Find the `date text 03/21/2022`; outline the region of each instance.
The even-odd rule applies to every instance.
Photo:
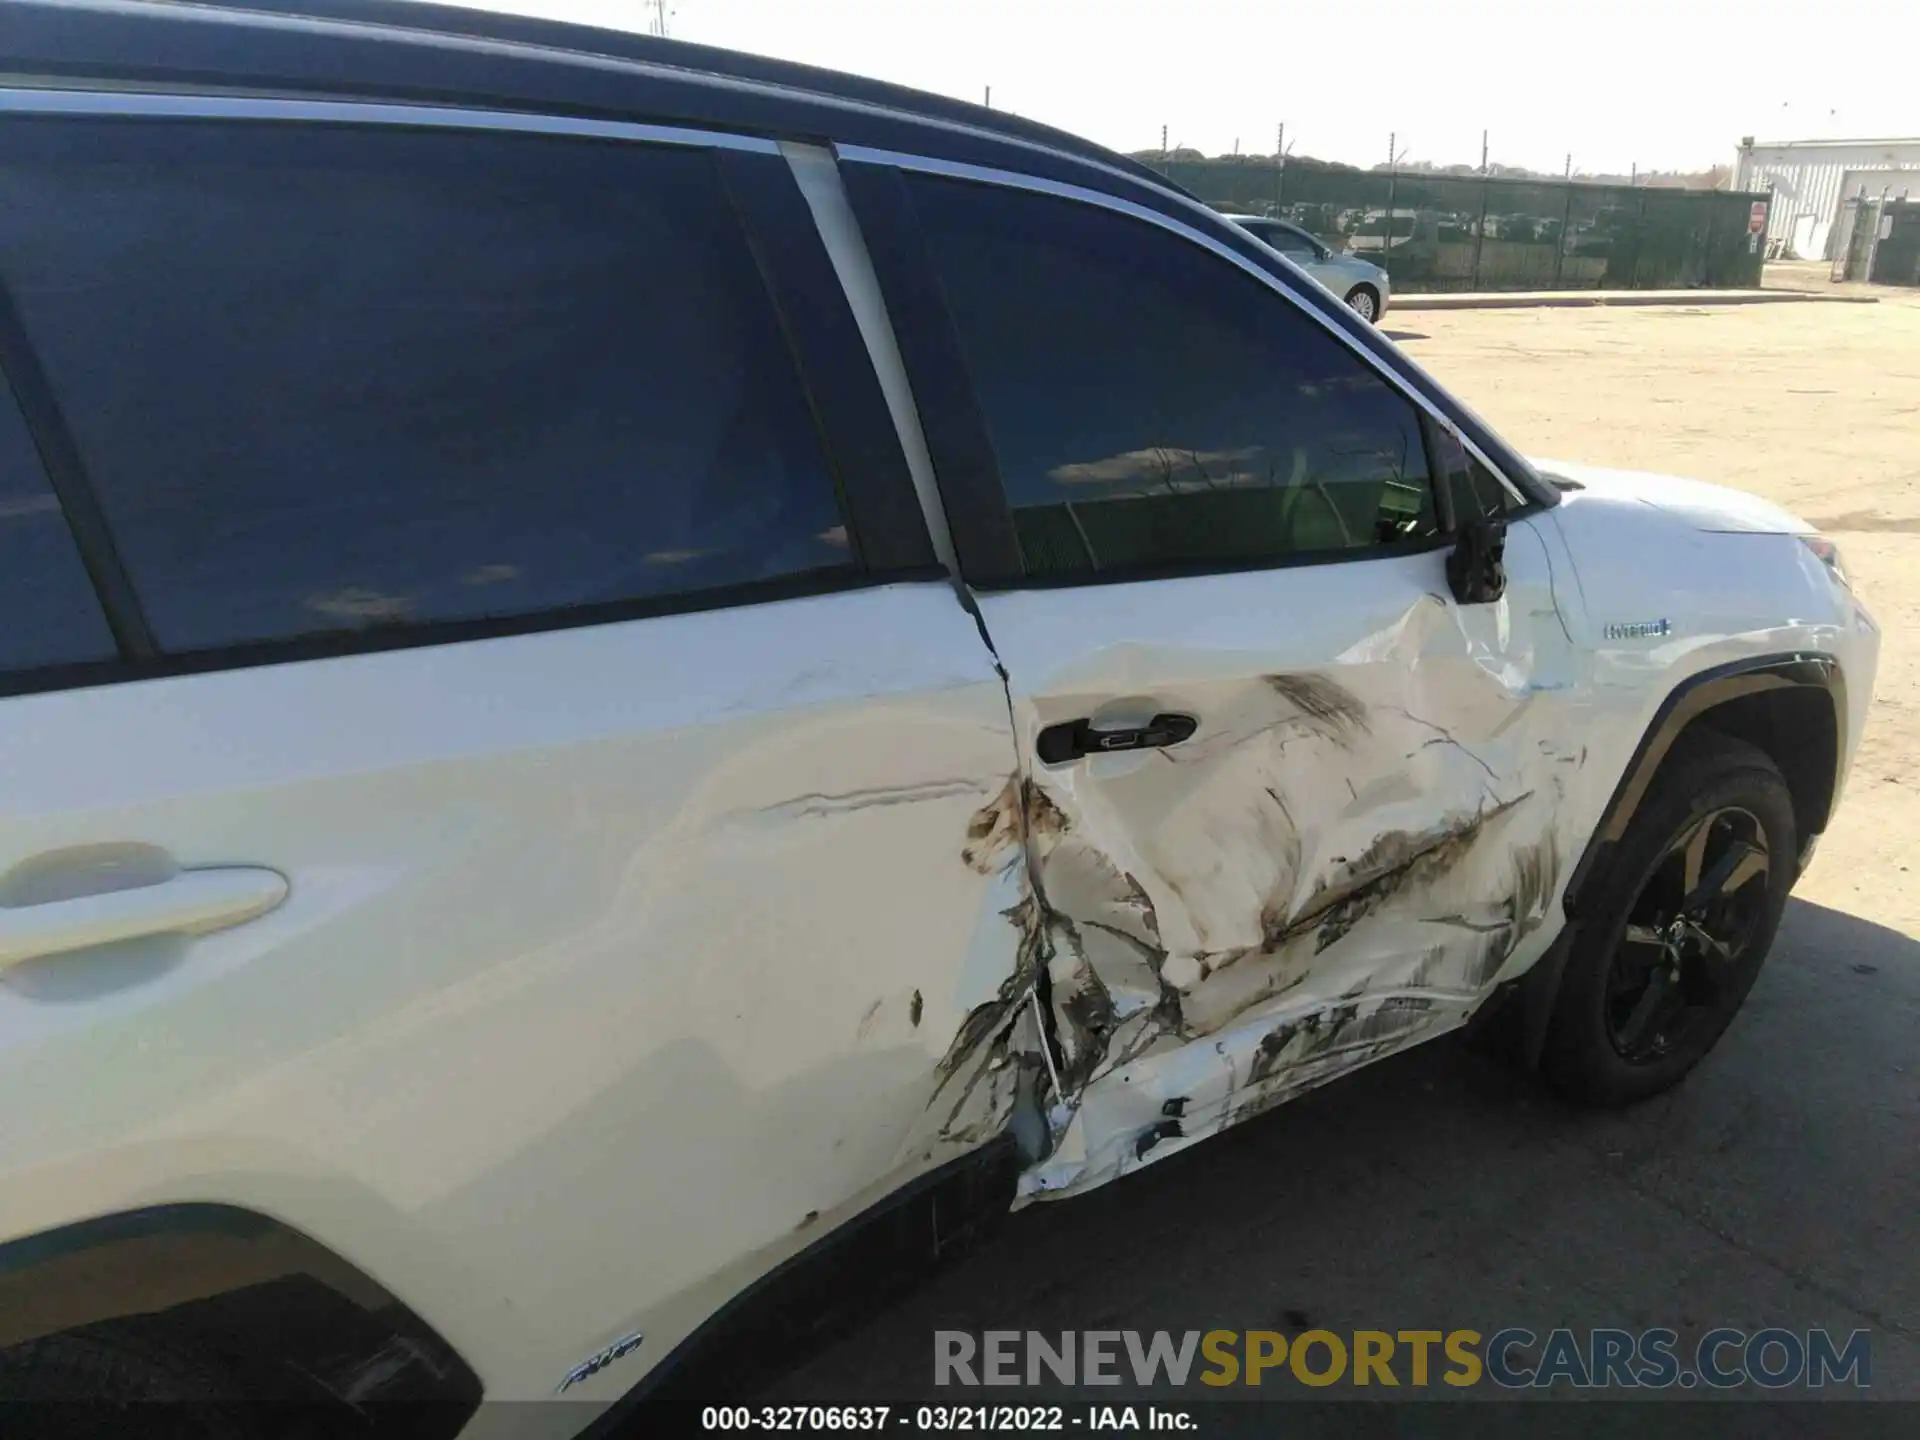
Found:
[[[1193,1432],[1199,1427],[1191,1414],[1173,1407],[1121,1405],[1053,1405],[787,1406],[707,1406],[702,1411],[702,1429],[709,1431],[820,1433],[831,1431],[867,1431],[906,1430],[916,1433],[978,1432],[1010,1433],[1078,1430],[1092,1433],[1134,1431],[1168,1433]]]

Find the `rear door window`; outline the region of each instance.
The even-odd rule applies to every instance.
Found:
[[[40,458],[10,385],[0,376],[0,676],[113,659],[116,647],[59,503],[44,474]]]
[[[511,134],[255,123],[20,118],[7,123],[0,158],[0,266],[162,651],[193,651],[328,632],[378,630],[687,596],[855,568],[844,518],[791,352],[710,154],[694,149]]]

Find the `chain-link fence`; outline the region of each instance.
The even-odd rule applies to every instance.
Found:
[[[1769,199],[1762,194],[1411,172],[1362,171],[1297,161],[1220,159],[1170,161],[1158,167],[1173,181],[1218,209],[1283,218],[1308,230],[1329,246],[1385,265],[1398,291],[1482,290],[1744,288],[1759,285],[1765,236],[1749,228],[1754,205]]]

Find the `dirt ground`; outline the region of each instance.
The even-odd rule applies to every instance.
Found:
[[[1883,628],[1883,652],[1869,723],[1839,814],[1796,894],[1920,937],[1920,893],[1907,869],[1920,858],[1920,296],[1879,287],[1880,303],[1410,312],[1387,316],[1385,327],[1408,351],[1526,453],[1558,459],[1681,474],[1753,491],[1799,514],[1836,538],[1853,581]]]
[[[1436,1043],[1388,1060],[1086,1197],[1018,1212],[996,1239],[790,1377],[768,1400],[988,1399],[929,1388],[936,1329],[1125,1330],[1376,1328],[1671,1326],[1692,1346],[1709,1326],[1866,1328],[1874,1346],[1872,1386],[1818,1397],[1920,1398],[1920,1063],[1920,892],[1910,883],[1920,819],[1920,296],[1886,295],[1881,303],[1389,313],[1385,328],[1511,439],[1537,455],[1693,475],[1762,493],[1830,530],[1883,630],[1883,658],[1868,729],[1840,813],[1789,906],[1765,972],[1717,1050],[1675,1091],[1623,1112],[1579,1111],[1469,1047]],[[1552,1434],[1700,1435],[1911,1434],[1912,1406],[1846,1405],[1845,1427],[1769,1402],[1730,1414],[1720,1406],[1582,1407],[1581,1420]],[[1288,1406],[1284,1432],[1296,1439],[1441,1432],[1453,1406],[1422,1406],[1417,1424],[1356,1426],[1352,1406]],[[1229,1407],[1244,1427],[1210,1414],[1206,1433],[1281,1434],[1266,1403]],[[1501,1407],[1472,1406],[1452,1432],[1485,1440]],[[1297,1388],[1244,1398],[1279,1402],[1335,1393]],[[1544,1434],[1527,1406],[1505,1433]]]

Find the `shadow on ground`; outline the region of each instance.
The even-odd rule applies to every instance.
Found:
[[[1430,338],[1427,334],[1409,331],[1387,330],[1383,329],[1382,333],[1389,339],[1396,342],[1423,341]]]
[[[783,1401],[1028,1401],[1039,1392],[935,1391],[931,1385],[934,1330],[1430,1330],[1672,1327],[1684,1358],[1702,1332],[1720,1326],[1871,1331],[1873,1396],[1920,1399],[1920,1060],[1920,943],[1839,911],[1793,901],[1765,973],[1723,1043],[1678,1090],[1627,1112],[1583,1113],[1464,1045],[1446,1040],[1375,1067],[1088,1196],[1020,1211],[991,1244],[775,1387],[764,1399]],[[1288,1434],[1358,1433],[1350,1405],[1292,1407]],[[1283,1377],[1257,1398],[1319,1400],[1371,1392],[1306,1390]],[[1740,1420],[1742,1433],[1771,1433],[1807,1407],[1774,1406],[1769,1421]],[[1140,1399],[1123,1388],[1055,1393],[1074,1402]],[[1666,1421],[1705,1409],[1726,1416],[1719,1406],[1667,1406]]]

